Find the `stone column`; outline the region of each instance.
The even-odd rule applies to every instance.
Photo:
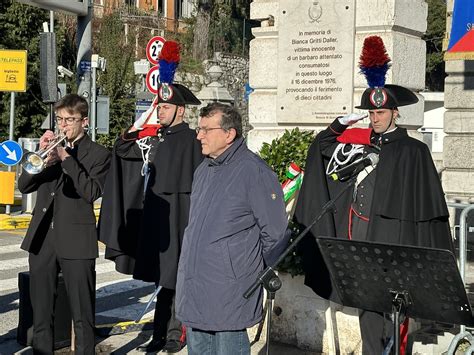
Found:
[[[249,84],[255,90],[249,97],[249,123],[253,128],[248,135],[248,142],[250,149],[257,151],[263,142],[268,142],[277,137],[281,130],[276,121],[277,95],[277,79],[278,29],[277,24],[279,9],[279,0],[254,0],[251,4],[250,15],[251,19],[261,20],[261,27],[253,28],[252,33],[255,38],[250,41],[249,58]]]
[[[472,61],[456,60],[446,61],[445,71],[448,75],[445,80],[445,105],[446,111],[444,117],[444,130],[447,135],[444,139],[443,152],[443,161],[445,169],[442,174],[443,187],[448,200],[466,203],[474,203],[474,153],[474,65]],[[447,4],[448,14],[452,14],[453,6],[453,0],[449,0]],[[451,15],[447,22],[447,31],[449,34],[451,27]]]
[[[378,0],[374,1],[356,1],[356,8],[354,58],[354,71],[346,75],[353,75],[354,83],[354,106],[360,102],[360,97],[367,84],[364,78],[357,70],[358,59],[364,38],[371,35],[378,35],[382,37],[392,60],[392,68],[388,71],[387,83],[403,85],[417,91],[424,89],[425,75],[426,45],[421,37],[426,30],[427,5],[424,0]],[[249,134],[248,141],[250,149],[257,151],[263,142],[268,142],[278,136],[286,129],[292,129],[296,125],[277,122],[278,46],[280,11],[280,0],[252,0],[250,17],[261,22],[261,27],[253,28],[252,32],[255,38],[250,42],[250,55],[249,78],[250,86],[255,89],[249,100],[249,122],[254,128]],[[401,125],[410,129],[415,136],[416,129],[422,126],[424,99],[420,96],[419,104],[401,108]],[[329,118],[327,123],[297,124],[301,128],[318,130],[330,123]],[[294,6],[308,6],[319,1],[307,0],[294,1]]]

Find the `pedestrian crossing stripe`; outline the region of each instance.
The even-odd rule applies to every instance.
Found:
[[[139,323],[133,322],[143,310],[155,287],[154,283],[149,283],[133,279],[132,275],[125,275],[118,273],[115,269],[115,263],[104,259],[103,245],[99,245],[99,257],[96,264],[97,283],[96,288],[96,299],[99,305],[96,309],[96,321],[97,335],[106,337],[110,335],[139,331],[153,330],[154,304]],[[6,231],[5,236],[5,241],[12,237],[12,243],[5,243],[0,246],[0,296],[8,296],[8,306],[2,314],[2,318],[11,319],[11,324],[7,323],[0,327],[0,337],[11,338],[12,326],[17,322],[19,301],[18,294],[18,280],[17,273],[28,269],[28,253],[20,249],[21,238],[16,235],[20,231]],[[117,304],[110,303],[106,298],[111,296],[118,301]],[[25,233],[24,229],[21,233]]]

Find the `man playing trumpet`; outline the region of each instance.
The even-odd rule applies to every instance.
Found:
[[[84,98],[75,94],[68,94],[54,105],[58,129],[65,134],[66,147],[56,146],[45,158],[45,168],[35,175],[24,170],[19,179],[18,186],[22,193],[38,192],[36,204],[31,222],[21,248],[29,252],[30,290],[33,313],[33,348],[35,354],[53,354],[53,340],[55,296],[58,274],[62,271],[67,292],[76,335],[75,354],[94,354],[95,259],[98,255],[97,237],[93,203],[102,194],[104,182],[110,161],[110,154],[107,149],[92,141],[85,133],[85,128],[88,124],[88,103]],[[56,137],[51,131],[47,131],[40,139],[40,150],[46,149]]]

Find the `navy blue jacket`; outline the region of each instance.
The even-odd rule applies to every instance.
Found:
[[[242,330],[259,322],[262,316],[262,289],[257,290],[248,300],[243,298],[243,294],[254,281],[266,263],[270,264],[286,245],[285,233],[287,226],[287,219],[282,191],[276,176],[263,160],[249,150],[241,137],[216,159],[206,158],[196,170],[192,187],[190,217],[185,233],[178,270],[176,302],[176,316],[187,326],[203,330],[216,331]]]

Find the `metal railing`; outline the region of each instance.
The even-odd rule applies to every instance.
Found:
[[[474,209],[474,204],[451,203],[447,203],[448,207],[451,207],[457,209],[462,209],[461,213],[459,217],[459,267],[462,280],[465,282],[465,276],[467,253],[467,217],[469,212]]]
[[[125,21],[140,22],[151,23],[160,28],[165,28],[169,31],[177,32],[179,30],[186,27],[186,23],[180,18],[174,18],[166,17],[160,12],[156,10],[152,9],[143,9],[132,6],[125,5],[120,7],[119,12],[120,18]]]
[[[459,219],[459,271],[465,287],[466,285],[466,271],[467,249],[467,235],[468,231],[467,222],[467,217],[470,211],[474,210],[474,204],[448,203],[448,207],[462,210]],[[470,331],[466,331],[466,325],[460,325],[460,332],[455,336],[451,342],[447,352],[448,355],[454,355],[459,343],[464,340],[466,340],[472,345],[466,350],[465,354],[471,354],[474,350],[474,338]]]

